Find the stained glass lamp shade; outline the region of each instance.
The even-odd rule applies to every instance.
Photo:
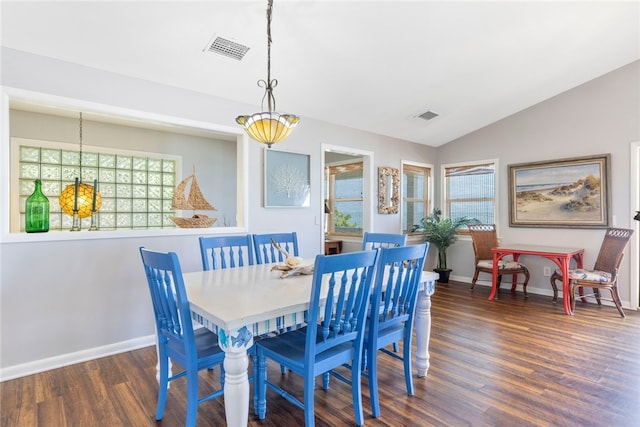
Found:
[[[79,218],[86,218],[91,216],[93,204],[94,190],[94,186],[83,183],[79,183],[78,186],[77,209]],[[75,200],[75,184],[69,184],[62,192],[59,197],[59,201],[61,210],[71,217],[73,215]],[[102,198],[100,193],[98,190],[95,195],[95,210],[99,211],[102,204]]]

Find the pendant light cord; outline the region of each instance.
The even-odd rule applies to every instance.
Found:
[[[83,125],[82,112],[80,112],[79,127],[79,179],[81,183],[82,181],[82,161],[83,147],[82,142]]]
[[[278,81],[275,79],[271,80],[270,74],[271,52],[271,45],[272,41],[271,32],[271,25],[273,5],[273,0],[269,0],[266,13],[267,19],[267,77],[266,81],[262,79],[258,81],[258,87],[265,87],[265,93],[261,102],[263,111],[264,109],[264,100],[267,99],[268,109],[269,112],[274,112],[276,107],[275,102],[275,98],[273,94],[273,88],[277,87]]]

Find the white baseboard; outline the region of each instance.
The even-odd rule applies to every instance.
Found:
[[[84,350],[21,364],[7,367],[0,369],[0,382],[17,378],[82,362],[141,348],[156,344],[156,339],[155,334],[104,346]]]

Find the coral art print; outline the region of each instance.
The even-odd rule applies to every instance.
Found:
[[[277,151],[270,149],[265,149],[265,180],[264,207],[306,207],[310,206],[310,179],[309,175],[310,159],[310,155]]]

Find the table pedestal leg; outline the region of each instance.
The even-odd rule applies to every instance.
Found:
[[[225,353],[224,366],[225,372],[224,395],[226,422],[227,426],[232,427],[246,426],[248,422],[249,402],[249,392],[248,369],[249,365],[247,351],[253,344],[253,338],[247,328],[244,327],[230,333],[219,329],[219,344]]]
[[[416,344],[417,348],[416,357],[417,377],[426,377],[429,366],[429,347],[431,324],[431,315],[430,311],[431,305],[431,296],[435,290],[435,281],[430,281],[425,284],[425,289],[419,291],[416,308]]]

